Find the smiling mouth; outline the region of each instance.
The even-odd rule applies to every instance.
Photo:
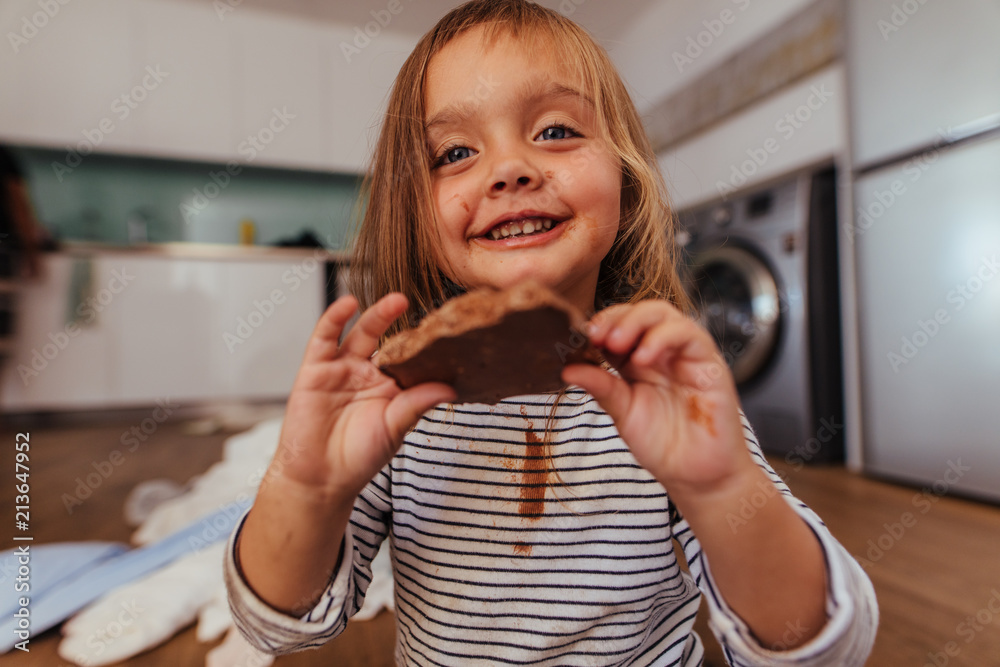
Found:
[[[492,229],[484,236],[495,240],[500,240],[506,238],[523,237],[543,233],[552,229],[559,221],[547,218],[525,218],[523,219],[510,221],[497,226]]]

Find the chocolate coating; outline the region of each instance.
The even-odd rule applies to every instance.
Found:
[[[529,281],[507,290],[481,289],[452,299],[439,309],[427,315],[417,328],[400,333],[386,341],[376,360],[381,371],[394,378],[400,387],[407,388],[423,382],[445,382],[456,390],[458,403],[495,403],[509,396],[556,391],[565,386],[560,377],[562,368],[569,363],[602,364],[603,358],[583,333],[585,318],[576,308],[540,283]]]

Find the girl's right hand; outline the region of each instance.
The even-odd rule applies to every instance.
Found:
[[[288,401],[279,445],[264,481],[280,478],[282,485],[292,484],[329,501],[353,501],[368,482],[392,459],[406,433],[426,410],[439,403],[454,400],[455,391],[446,384],[426,383],[402,391],[390,377],[381,373],[372,361],[380,337],[407,308],[407,298],[395,292],[384,297],[363,313],[341,343],[337,343],[345,326],[357,309],[357,301],[351,296],[341,297],[326,310],[313,331]]]

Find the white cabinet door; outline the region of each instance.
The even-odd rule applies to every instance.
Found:
[[[997,404],[1000,397],[1000,271],[1000,191],[1000,139],[944,151],[930,163],[916,161],[867,175],[855,184],[855,203],[859,216],[853,231],[857,256],[862,387],[866,469],[882,475],[927,483],[940,478],[950,459],[961,459],[972,467],[956,484],[956,489],[1000,500]]]
[[[923,146],[939,142],[957,127],[1000,113],[1000,3],[995,0],[950,0],[946,2],[899,2],[895,0],[851,0],[848,4],[848,66],[852,111],[854,163],[864,165]]]
[[[235,32],[235,57],[239,65],[235,74],[234,116],[238,130],[235,149],[239,162],[256,166],[266,165],[317,168],[323,167],[322,142],[317,138],[329,129],[330,120],[324,112],[325,89],[331,85],[323,76],[321,45],[323,29],[307,22],[267,13],[248,11],[237,11],[226,16],[226,22],[233,24]]]
[[[324,41],[324,62],[328,69],[323,76],[332,83],[327,101],[326,132],[320,136],[324,142],[324,161],[330,170],[346,172],[362,172],[367,166],[374,148],[391,87],[403,63],[416,44],[416,38],[384,32],[372,39],[357,53],[355,43],[363,44],[353,27],[334,25],[326,29]]]
[[[116,312],[120,307],[120,284],[96,262],[62,255],[47,255],[43,261],[44,275],[41,280],[26,284],[19,294],[13,351],[3,362],[0,402],[4,411],[26,411],[42,409],[74,409],[108,405],[113,396],[116,371],[115,355],[119,341],[118,332],[109,323],[117,318]],[[79,289],[90,283],[91,290]]]
[[[228,397],[227,369],[212,353],[220,305],[225,303],[229,294],[229,276],[224,263],[164,257],[132,257],[126,254],[111,254],[100,259],[103,273],[118,271],[129,284],[116,299],[118,307],[108,321],[118,342],[113,354],[117,360],[113,402],[119,405],[144,405],[166,398],[187,401]]]
[[[228,363],[229,394],[250,398],[285,398],[290,391],[310,335],[323,310],[324,269],[322,264],[310,258],[297,261],[242,263],[231,263],[227,269],[231,287],[229,297],[218,311],[217,327],[212,337],[212,353]]]
[[[0,17],[0,32],[6,37],[8,53],[2,58],[5,90],[0,99],[0,138],[10,141],[38,144],[62,149],[70,146],[84,155],[93,150],[104,151],[129,149],[137,128],[131,115],[131,90],[142,85],[142,76],[136,76],[131,39],[131,18],[134,6],[125,0],[94,0],[82,3],[40,3],[35,0],[4,0]],[[16,41],[16,54],[10,37],[12,33],[26,41]],[[42,10],[42,4],[49,6],[51,15]]]
[[[118,339],[115,401],[122,405],[151,403],[163,398],[193,401],[216,399],[282,399],[289,393],[309,336],[323,308],[323,266],[306,260],[208,260],[156,257],[131,258],[121,255],[103,260],[105,272],[118,268],[132,281],[121,295],[115,321],[110,323]]]
[[[290,390],[311,332],[324,307],[324,265],[312,257],[273,259],[204,259],[101,253],[91,259],[56,255],[45,257],[46,279],[28,286],[19,296],[21,304],[13,348],[3,367],[0,407],[6,412],[131,407],[152,404],[161,399],[190,404],[208,400],[284,399]],[[90,265],[90,281],[79,270]]]
[[[55,0],[5,0],[0,3],[0,29],[11,52],[0,60],[0,79],[5,85],[0,101],[0,140],[78,151],[84,157],[93,150],[177,158],[356,173],[366,167],[387,94],[401,64],[415,45],[415,38],[383,32],[356,53],[354,26],[316,23],[241,6],[220,16],[214,4],[148,0],[92,0],[62,4]],[[69,154],[66,166],[72,168],[78,156]],[[51,17],[39,8],[51,5]]]
[[[162,80],[149,96],[149,101],[138,106],[136,113],[137,136],[135,142],[136,151],[152,155],[190,159],[225,160],[235,153],[237,133],[233,117],[234,101],[232,25],[220,18],[211,3],[189,3],[145,1],[137,13],[133,34],[137,49],[136,68],[142,72],[155,71]]]

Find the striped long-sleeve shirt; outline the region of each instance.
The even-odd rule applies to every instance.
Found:
[[[230,540],[225,567],[231,607],[237,626],[259,649],[278,654],[320,645],[340,633],[360,606],[371,577],[370,563],[387,536],[393,565],[397,627],[396,661],[402,665],[616,665],[647,666],[703,664],[703,647],[693,628],[702,593],[707,597],[711,626],[732,665],[863,665],[873,643],[878,614],[873,589],[866,575],[815,514],[793,496],[763,458],[750,426],[744,421],[748,451],[820,540],[827,564],[827,625],[817,637],[791,651],[767,650],[720,596],[697,538],[662,486],[636,462],[611,420],[590,395],[571,389],[553,411],[551,395],[517,397],[494,405],[439,406],[427,412],[408,435],[394,459],[358,496],[343,545],[342,563],[316,607],[298,619],[268,607],[245,583],[233,557],[238,527]],[[671,540],[677,540],[689,565],[690,575],[680,568]]]

